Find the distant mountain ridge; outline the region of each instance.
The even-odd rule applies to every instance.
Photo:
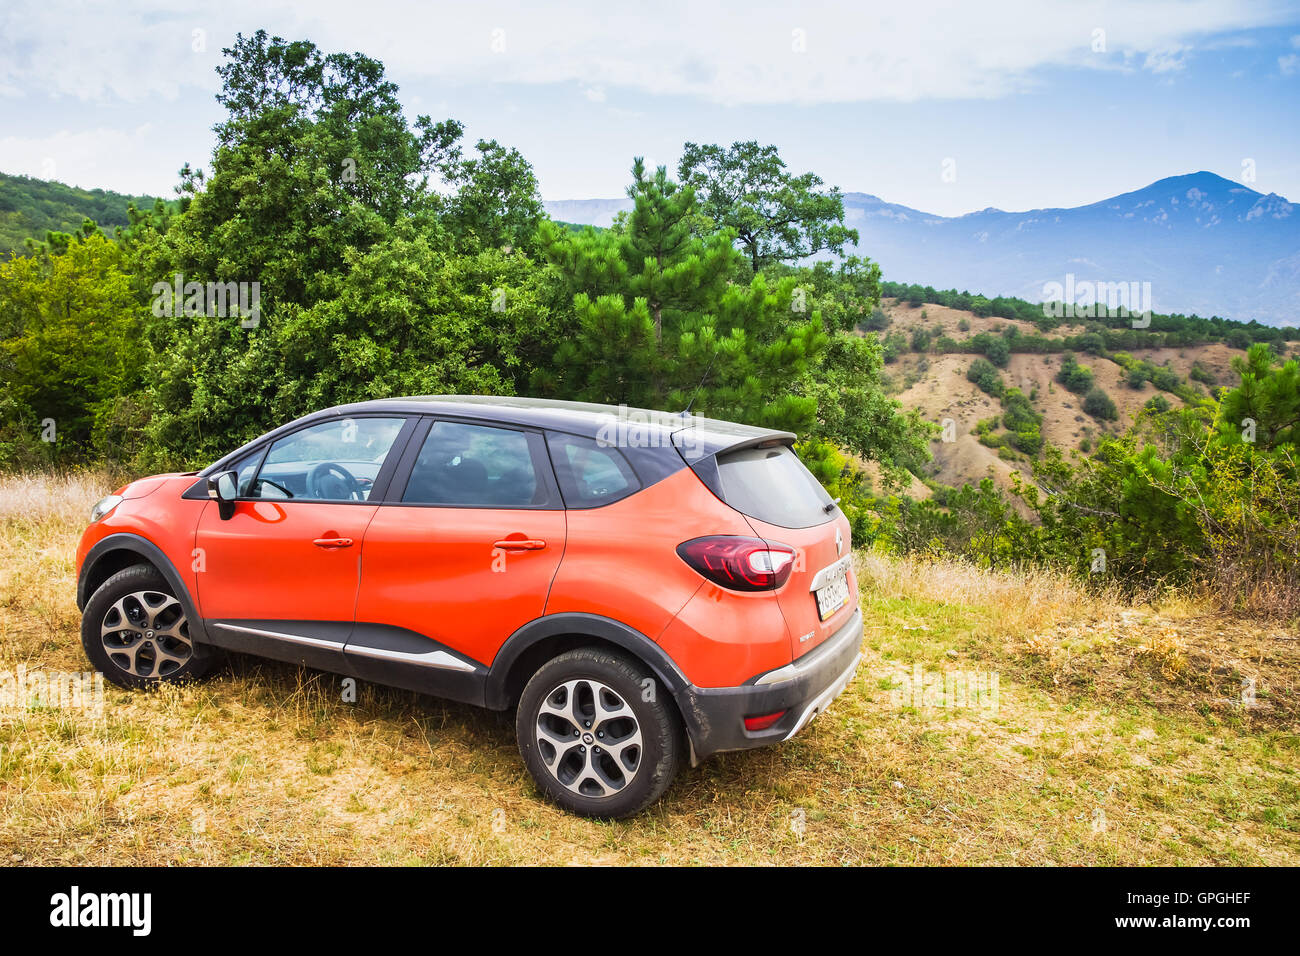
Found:
[[[0,257],[25,250],[24,239],[44,240],[47,233],[53,231],[69,232],[79,230],[84,219],[94,219],[107,233],[112,234],[114,227],[128,225],[127,205],[134,203],[140,209],[151,209],[156,197],[126,195],[103,189],[87,190],[32,177],[0,173]]]
[[[1007,212],[991,208],[957,217],[938,216],[858,192],[845,193],[846,224],[861,233],[856,252],[876,260],[889,280],[1041,301],[1048,283],[1065,285],[1068,274],[1080,281],[1150,283],[1154,311],[1259,321],[1271,325],[1300,324],[1300,206],[1274,193],[1265,194],[1206,171],[1163,179],[1140,189],[1080,207]],[[546,202],[547,214],[564,221],[608,226],[617,212],[630,208],[629,199],[591,199]]]

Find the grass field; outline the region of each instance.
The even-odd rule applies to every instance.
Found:
[[[662,802],[632,821],[598,822],[571,817],[540,800],[517,755],[510,720],[465,706],[363,685],[357,703],[344,703],[336,676],[237,657],[201,684],[136,695],[108,686],[102,715],[29,701],[0,710],[0,862],[7,864],[947,864],[1300,864],[1300,737],[1297,733],[1300,644],[1295,630],[1208,616],[1193,599],[1133,608],[1050,575],[1002,576],[955,564],[914,562],[862,554],[858,567],[866,622],[865,661],[847,691],[797,739],[767,750],[725,755],[683,772]],[[86,475],[0,479],[0,674],[84,671],[74,596],[74,549],[91,502],[110,489],[105,479]],[[916,676],[947,678],[953,701],[917,687]]]

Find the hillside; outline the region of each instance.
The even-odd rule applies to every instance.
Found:
[[[930,422],[953,419],[956,437],[954,442],[934,441],[931,447],[935,459],[925,477],[944,485],[959,486],[991,475],[999,486],[1009,490],[1012,471],[1029,474],[1030,458],[1011,449],[990,447],[980,442],[976,423],[1002,414],[1002,404],[966,378],[977,355],[961,352],[943,354],[906,349],[885,366],[891,392],[908,409],[917,409]],[[1012,354],[1001,376],[1006,386],[1019,388],[1042,417],[1041,433],[1045,441],[1067,452],[1082,452],[1081,443],[1094,444],[1098,435],[1123,431],[1147,402],[1159,394],[1175,408],[1186,403],[1177,393],[1157,389],[1150,380],[1133,389],[1126,381],[1126,370],[1110,358],[1079,353],[1076,358],[1092,371],[1095,383],[1115,402],[1118,417],[1113,421],[1100,420],[1082,411],[1082,398],[1055,381],[1063,358],[1062,352]],[[910,342],[915,331],[943,329],[945,334],[960,341],[981,333],[999,335],[1009,326],[1028,336],[1036,331],[1030,322],[990,317],[932,304],[916,306],[886,298],[880,307],[890,324],[877,334],[883,338],[900,335]],[[1180,348],[1133,349],[1132,358],[1171,371],[1185,388],[1198,390],[1237,383],[1230,360],[1244,352],[1216,342]],[[1082,334],[1085,326],[1064,324],[1051,334],[1061,337]],[[1202,381],[1192,380],[1193,369]]]
[[[859,232],[861,240],[853,251],[877,261],[888,279],[1043,301],[1046,283],[1064,284],[1068,274],[1082,281],[1149,283],[1153,311],[1223,317],[1279,325],[1300,323],[1300,205],[1205,171],[1163,179],[1138,190],[1079,207],[1007,212],[992,208],[958,217],[937,216],[858,192],[844,193],[845,223]],[[629,199],[552,201],[545,204],[549,215],[573,222],[608,225],[617,212],[629,208]]]
[[[43,239],[48,231],[76,231],[87,217],[92,219],[110,234],[115,227],[128,225],[127,208],[132,203],[141,208],[151,208],[156,200],[150,196],[132,196],[101,189],[85,190],[68,186],[62,183],[0,173],[0,257],[23,250],[25,238]]]

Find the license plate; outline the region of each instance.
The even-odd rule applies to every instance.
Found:
[[[846,569],[841,568],[828,583],[814,592],[817,604],[820,620],[824,621],[845,605],[849,597],[849,588]]]

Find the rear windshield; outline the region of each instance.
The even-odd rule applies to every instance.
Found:
[[[768,523],[789,528],[806,528],[829,521],[834,509],[826,510],[832,499],[789,447],[783,446],[745,449],[718,456],[718,463],[723,501],[742,513]]]

